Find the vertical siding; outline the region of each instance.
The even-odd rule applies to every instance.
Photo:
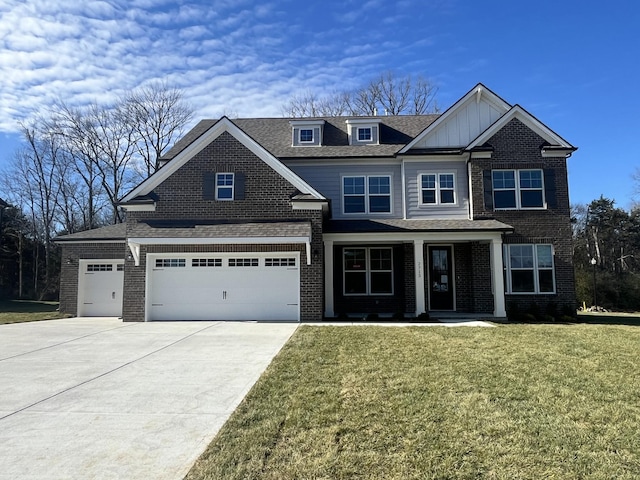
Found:
[[[331,200],[332,215],[333,219],[373,218],[402,218],[402,181],[400,165],[317,165],[289,166],[292,170],[315,189]],[[388,214],[351,214],[345,215],[343,211],[342,190],[342,176],[356,176],[359,175],[391,175],[391,201],[392,212]]]
[[[450,218],[465,219],[469,218],[469,193],[466,161],[441,161],[439,162],[411,162],[405,164],[406,197],[407,209],[407,218]],[[455,177],[455,189],[456,205],[420,205],[420,198],[421,194],[418,176],[426,173],[453,173]]]

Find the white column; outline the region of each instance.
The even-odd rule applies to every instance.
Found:
[[[492,282],[494,298],[494,317],[506,317],[504,280],[503,273],[502,239],[492,239],[491,242],[490,254],[492,271]]]
[[[325,306],[325,311],[324,313],[325,317],[330,318],[335,316],[334,309],[334,280],[333,282],[334,274],[333,241],[328,241],[324,240],[324,284]]]
[[[415,280],[416,316],[417,316],[426,311],[425,288],[425,282],[424,245],[424,240],[414,240],[414,262]]]

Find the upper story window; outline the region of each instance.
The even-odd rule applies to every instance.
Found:
[[[380,142],[379,136],[381,119],[368,117],[369,118],[350,118],[346,120],[347,130],[350,145],[378,145]]]
[[[234,200],[234,173],[216,173],[215,188],[215,200]]]
[[[530,170],[492,170],[492,177],[493,199],[495,209],[529,209],[544,208],[544,188],[543,171],[539,169],[534,169]]]
[[[554,263],[552,245],[548,244],[510,244],[503,245],[506,293],[517,294],[523,293],[540,294],[551,294],[555,292]]]
[[[358,141],[363,142],[371,141],[372,139],[372,128],[370,127],[358,127],[357,130]]]
[[[302,146],[306,147],[322,145],[322,138],[325,121],[324,120],[304,119],[297,119],[288,121],[292,128],[292,146]]]
[[[424,205],[443,205],[456,203],[455,192],[455,177],[453,173],[444,173],[438,174],[435,173],[431,174],[424,174],[420,175],[421,203]]]
[[[343,211],[345,214],[370,213],[391,213],[391,180],[390,176],[350,176],[348,177],[343,177]]]
[[[300,128],[299,133],[299,139],[300,143],[310,143],[314,141],[313,129]]]

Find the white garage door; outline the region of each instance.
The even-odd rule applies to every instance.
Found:
[[[251,253],[216,255],[211,254],[167,255],[149,255],[147,259],[148,269],[148,320],[250,320],[299,321],[299,254],[290,252],[283,253],[255,254]]]
[[[124,269],[124,260],[81,260],[79,266],[80,270],[78,294],[78,316],[122,316]]]

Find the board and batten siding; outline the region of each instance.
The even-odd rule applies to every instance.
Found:
[[[331,200],[332,218],[337,219],[370,218],[402,218],[402,178],[400,165],[385,164],[329,165],[306,165],[292,164],[287,166],[315,189]],[[365,214],[343,214],[342,178],[346,176],[378,176],[387,175],[391,177],[391,213],[385,214],[381,213]]]
[[[474,100],[468,102],[445,122],[424,138],[416,147],[420,148],[441,147],[461,147],[469,144],[485,130],[502,116],[504,112],[491,103],[485,100],[478,102]]]
[[[407,219],[428,218],[440,218],[465,219],[469,218],[469,188],[466,161],[450,161],[426,162],[405,162],[406,197]],[[421,188],[419,176],[423,174],[446,174],[453,173],[455,177],[455,197],[456,203],[452,205],[424,205],[420,204],[421,194]]]

